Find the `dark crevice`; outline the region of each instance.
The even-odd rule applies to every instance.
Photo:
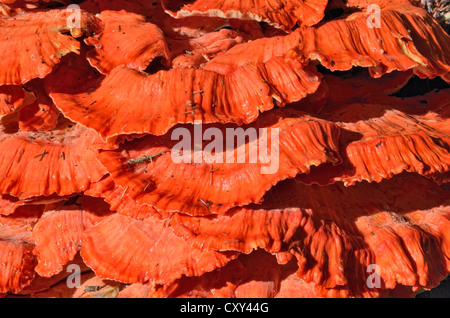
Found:
[[[343,8],[336,8],[325,11],[324,21],[325,19],[326,21],[338,18],[344,14],[345,12]]]
[[[432,91],[436,89],[443,89],[450,88],[450,85],[443,80],[439,77],[432,79],[422,79],[417,76],[413,76],[404,87],[397,92],[392,95],[393,96],[402,98],[423,95]]]
[[[450,276],[447,277],[447,278],[443,280],[439,286],[428,291],[422,292],[417,295],[416,298],[450,298]]]
[[[171,68],[166,65],[167,63],[166,59],[163,57],[159,56],[152,60],[152,61],[149,65],[145,70],[144,72],[148,74],[154,74],[160,71],[166,70],[165,71],[171,70],[169,69]]]
[[[322,74],[332,75],[345,78],[350,78],[362,73],[368,73],[367,68],[359,67],[354,67],[349,70],[343,71],[333,71],[320,64],[319,63],[316,67],[318,71]]]

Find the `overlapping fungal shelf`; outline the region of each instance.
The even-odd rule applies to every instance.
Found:
[[[450,55],[450,37],[438,22],[417,0],[346,0],[260,0],[256,1],[170,0],[85,0],[72,7],[68,1],[0,0],[0,297],[410,297],[437,286],[450,274]],[[247,160],[231,162],[174,161],[178,148],[172,134],[179,130],[193,136],[211,131],[221,135],[236,129],[260,131],[277,129],[277,168],[271,173],[261,173],[264,162]],[[275,139],[257,134],[230,151],[226,143],[214,151],[215,156],[239,158],[239,152]],[[80,285],[73,287],[66,281],[74,267],[82,273]],[[440,89],[415,90],[412,81],[426,84],[438,80]],[[374,284],[369,281],[373,265],[377,270]],[[378,26],[367,22],[377,13]],[[187,154],[196,156],[195,146]],[[200,141],[204,147],[213,139]]]

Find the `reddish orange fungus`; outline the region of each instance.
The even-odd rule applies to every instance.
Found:
[[[450,271],[450,51],[448,1],[386,0],[78,0],[0,0],[0,229],[0,298],[287,298],[412,297],[443,284]]]

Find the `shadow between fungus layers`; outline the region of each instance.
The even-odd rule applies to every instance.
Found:
[[[450,37],[445,31],[448,27],[448,3],[444,1],[286,0],[231,1],[193,0],[84,0],[74,5],[65,1],[0,0],[0,47],[5,53],[0,62],[0,297],[120,298],[175,297],[299,298],[306,297],[423,297],[448,277],[450,267]]]

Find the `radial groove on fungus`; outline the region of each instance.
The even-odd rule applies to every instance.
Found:
[[[384,98],[376,99],[370,104],[351,103],[326,111],[320,115],[334,121],[342,128],[341,149],[340,153],[344,161],[342,165],[335,167],[325,165],[312,170],[311,174],[299,176],[299,180],[308,184],[312,183],[327,184],[342,180],[347,186],[363,180],[379,182],[405,171],[414,172],[434,179],[438,182],[442,182],[442,176],[450,170],[450,139],[449,118],[446,114],[449,110],[448,99],[450,95],[450,90],[442,90],[436,93],[431,93],[427,96],[422,96],[401,100],[397,98]],[[429,100],[423,105],[422,100]]]
[[[112,211],[117,211],[118,214],[125,215],[137,219],[145,219],[151,216],[159,218],[166,217],[170,215],[161,211],[157,211],[153,206],[137,202],[125,194],[125,189],[120,186],[116,185],[112,178],[108,175],[97,182],[93,183],[83,194],[94,197],[102,197],[109,204]]]
[[[450,82],[450,37],[416,0],[223,0],[84,0],[72,6],[69,0],[0,0],[0,46],[5,54],[0,63],[0,298],[7,297],[244,297],[411,297],[421,290],[436,287],[450,272],[450,94],[445,81]],[[69,286],[70,267],[76,266],[78,286]]]
[[[0,216],[0,293],[8,293],[6,292],[18,293],[24,288],[30,284],[35,276],[34,269],[37,263],[36,259],[32,252],[34,246],[31,234],[31,229],[42,213],[44,206],[23,206],[18,208],[14,215],[6,216]]]
[[[336,155],[339,132],[334,124],[314,118],[297,111],[279,109],[264,114],[253,124],[241,127],[230,125],[220,127],[214,126],[215,132],[219,132],[223,138],[216,142],[214,161],[201,157],[186,162],[190,157],[203,153],[193,148],[185,149],[181,163],[176,157],[179,138],[173,138],[171,132],[163,136],[148,136],[126,143],[115,151],[104,151],[100,153],[99,159],[109,172],[116,183],[126,190],[126,195],[139,202],[153,205],[159,210],[201,215],[215,213],[222,213],[233,207],[259,201],[266,191],[279,181],[303,173],[309,172],[311,166],[316,166],[326,162],[338,165],[340,158]],[[202,136],[212,125],[178,127],[186,134],[189,145],[200,138],[206,150],[209,144]],[[232,133],[254,131],[256,139],[249,142],[248,136],[236,143]],[[251,154],[262,156],[265,150],[271,157],[267,159],[271,162],[264,162],[255,157],[251,158]],[[157,159],[131,164],[134,159],[157,155]],[[266,130],[266,136],[260,132]]]
[[[267,193],[263,204],[234,209],[223,215],[213,216],[191,217],[179,214],[170,219],[175,233],[201,249],[224,251],[233,250],[251,254],[253,249],[262,248],[272,253],[289,252],[296,257],[299,266],[297,273],[305,282],[314,284],[320,295],[332,297],[365,296],[376,296],[385,289],[394,289],[398,283],[416,288],[430,288],[435,286],[448,274],[449,258],[450,195],[431,181],[417,175],[403,174],[391,180],[386,180],[378,184],[361,183],[348,188],[341,184],[326,186],[306,186],[291,180],[284,181]],[[371,289],[366,285],[367,269],[370,264],[377,264],[380,268],[380,288]],[[404,196],[406,190],[410,195]]]
[[[177,18],[183,18],[191,16],[203,16],[239,19],[250,19],[267,23],[288,30],[293,28],[296,24],[300,26],[310,26],[319,22],[323,17],[328,0],[305,0],[307,1],[291,0],[284,1],[276,0],[240,1],[228,0],[221,1],[211,0],[197,0],[193,1],[173,0],[161,0],[166,12]]]
[[[0,146],[8,150],[0,152],[0,169],[4,174],[0,181],[0,191],[4,194],[9,194],[24,199],[43,195],[47,196],[52,194],[67,195],[81,191],[89,187],[90,182],[98,181],[106,172],[97,159],[95,151],[89,150],[90,144],[99,138],[96,133],[77,125],[71,128],[65,126],[47,133],[37,132],[19,132],[9,135],[4,133],[0,140]]]
[[[412,5],[404,6],[398,6],[389,2],[381,2],[380,18],[384,27],[370,27],[367,22],[370,14],[364,11],[370,3],[360,8],[354,13],[349,14],[345,19],[337,19],[325,22],[309,28],[300,28],[287,35],[259,39],[233,47],[227,53],[212,60],[206,64],[205,69],[212,70],[235,68],[249,61],[262,62],[274,57],[282,57],[296,59],[300,62],[316,61],[332,71],[345,71],[357,66],[362,67],[367,67],[373,77],[378,77],[393,71],[406,71],[413,68],[415,74],[423,78],[441,76],[446,80],[450,71],[450,38],[435,20],[430,17],[425,10]],[[330,40],[330,35],[335,35],[335,40]]]
[[[79,201],[80,206],[76,205],[66,206],[61,207],[56,210],[46,211],[33,228],[33,238],[36,245],[33,252],[37,257],[38,263],[35,270],[40,276],[46,277],[50,277],[60,272],[65,264],[74,259],[75,255],[81,248],[82,242],[82,238],[84,231],[99,222],[110,213],[108,205],[102,200],[90,198],[84,198]]]
[[[300,43],[296,50],[300,56],[318,60],[323,65],[332,70],[347,70],[355,66],[368,67],[372,76],[379,77],[394,70],[405,71],[412,68],[419,77],[433,78],[437,76],[443,76],[450,71],[450,38],[435,20],[430,17],[426,11],[413,5],[410,1],[406,0],[398,3],[382,1],[361,1],[356,4],[363,11],[351,14],[345,19],[332,20],[317,27],[306,29],[303,34],[304,43]],[[371,13],[365,10],[376,4],[380,10],[379,25],[368,23]],[[340,41],[328,41],[329,35],[338,32],[340,36]],[[349,1],[349,7],[353,6],[353,1]]]
[[[2,260],[0,267],[0,292],[10,292],[17,293],[30,283],[35,275],[34,268],[36,264],[35,258],[32,254],[33,245],[22,240],[19,234],[15,235],[10,235],[3,237],[0,233],[0,256]]]
[[[119,65],[126,65],[139,71],[144,71],[152,60],[157,57],[163,57],[169,64],[170,60],[170,54],[162,31],[154,24],[146,22],[145,17],[137,14],[127,12],[123,10],[119,12],[111,11],[103,11],[97,16],[104,24],[104,28],[101,33],[95,35],[85,39],[86,44],[95,46],[95,48],[87,53],[87,57],[90,63],[102,73],[106,74]]]
[[[49,79],[47,89],[55,104],[66,116],[72,120],[97,131],[105,138],[110,138],[121,134],[148,133],[160,135],[166,133],[170,128],[179,123],[192,123],[196,120],[200,120],[204,123],[250,123],[258,117],[259,113],[272,109],[275,105],[282,106],[289,102],[299,100],[316,90],[320,83],[321,77],[313,67],[302,67],[298,62],[275,58],[265,63],[251,64],[241,67],[226,75],[198,69],[174,69],[167,71],[160,71],[152,75],[144,74],[123,66],[116,67],[104,78],[100,77],[83,83],[77,88],[61,86],[58,78],[66,73],[57,73]]]
[[[165,221],[152,218],[148,218],[142,221],[118,214],[113,214],[95,226],[85,231],[81,254],[87,265],[93,269],[98,277],[110,279],[127,283],[134,283],[139,282],[144,283],[149,281],[161,284],[169,284],[183,275],[188,276],[197,276],[223,266],[236,257],[238,253],[228,252],[223,253],[211,251],[201,251],[192,247],[189,243],[174,235],[172,228],[167,226]]]
[[[80,23],[79,27],[70,28],[67,22],[71,12],[66,10],[52,10],[48,11],[35,12],[18,15],[13,18],[0,18],[0,41],[2,48],[2,52],[7,52],[6,56],[0,58],[0,85],[14,84],[14,85],[26,83],[34,78],[42,78],[49,74],[55,65],[59,63],[61,57],[71,52],[77,53],[80,48],[80,44],[74,37],[80,36],[84,33],[90,34],[101,30],[101,22],[92,15],[84,11],[80,13]],[[71,36],[62,33],[66,31],[70,31]]]

